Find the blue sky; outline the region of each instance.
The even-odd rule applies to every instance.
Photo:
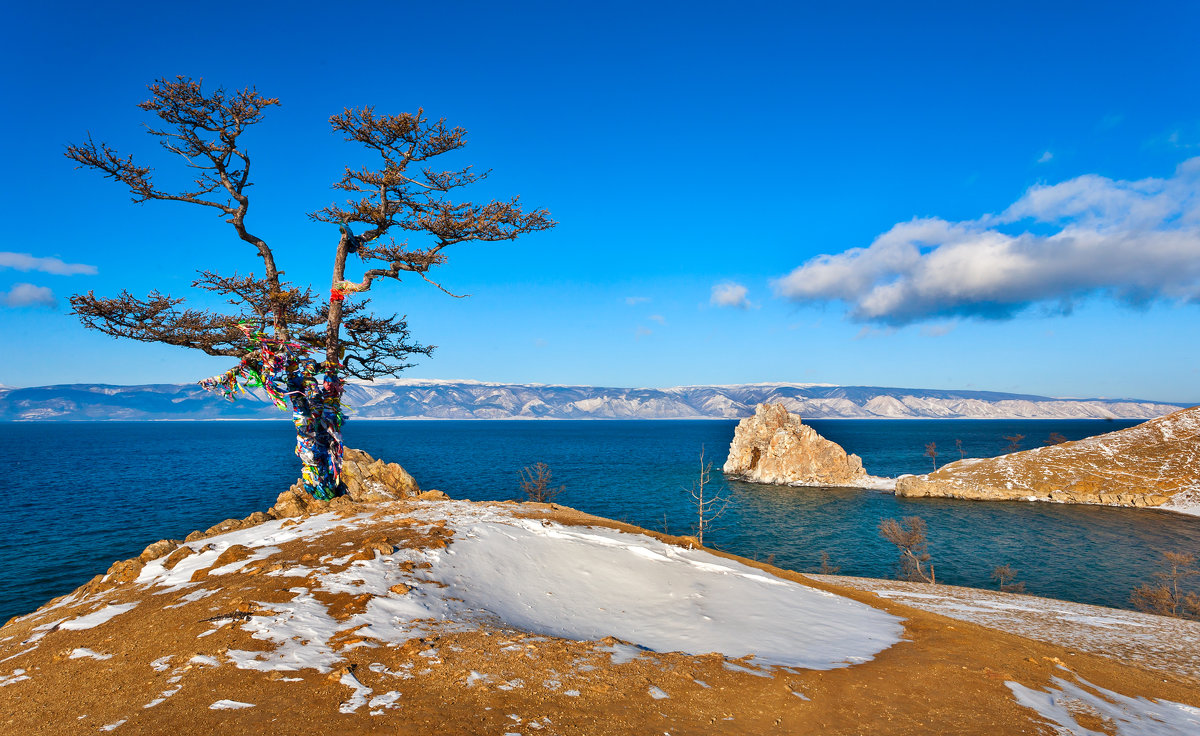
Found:
[[[173,164],[142,131],[145,85],[181,73],[227,89],[252,85],[283,103],[244,138],[254,158],[251,227],[272,245],[289,278],[325,288],[337,231],[304,215],[339,198],[329,187],[345,165],[365,159],[328,130],[328,117],[348,106],[375,105],[380,112],[424,110],[470,131],[459,160],[494,172],[473,194],[480,199],[513,195],[550,210],[560,226],[510,243],[467,245],[451,252],[439,280],[471,298],[454,300],[419,282],[388,283],[372,292],[377,310],[407,314],[414,336],[439,348],[405,376],[632,386],[785,381],[1018,391],[1054,395],[1200,401],[1200,62],[1193,48],[1200,7],[1190,2],[1110,3],[744,3],[347,3],[245,3],[234,12],[173,3],[47,3],[14,7],[3,30],[4,242],[0,243],[0,338],[14,357],[0,366],[2,384],[186,382],[222,371],[229,362],[178,348],[117,341],[79,326],[65,302],[71,293],[162,290],[185,297],[196,268],[250,271],[255,255],[216,216],[180,203],[131,204],[124,190],[62,157],[63,145],[93,135],[170,173]]]

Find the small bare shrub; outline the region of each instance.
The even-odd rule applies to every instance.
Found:
[[[1003,592],[1020,593],[1025,593],[1025,583],[1020,581],[1014,581],[1019,571],[1008,564],[994,567],[991,578],[998,583],[998,589]]]
[[[828,553],[823,550],[820,554],[821,563],[820,564],[819,573],[829,575],[837,574],[840,570],[840,567],[832,564]]]
[[[1002,437],[1010,442],[1004,449],[1004,453],[1013,453],[1020,450],[1021,442],[1025,439],[1025,435],[1021,434],[1016,434]]]
[[[1045,443],[1048,446],[1062,444],[1068,442],[1068,440],[1065,436],[1058,432],[1051,432]]]
[[[521,491],[526,494],[527,500],[533,502],[552,503],[557,496],[565,489],[565,484],[554,487],[550,485],[552,481],[552,470],[543,462],[539,462],[532,466],[526,466],[519,473]]]
[[[693,506],[696,510],[697,522],[695,529],[697,541],[703,546],[705,532],[711,530],[714,524],[725,512],[732,502],[725,494],[721,488],[713,489],[711,479],[712,462],[705,462],[705,453],[702,446],[700,454],[700,469],[698,479],[694,482],[690,491]]]
[[[936,473],[937,467],[937,451],[936,442],[930,442],[925,444],[925,456],[930,457],[933,464],[933,469]]]
[[[1154,573],[1157,585],[1144,584],[1135,589],[1131,594],[1130,601],[1138,610],[1159,615],[1200,620],[1200,597],[1195,592],[1184,590],[1184,586],[1191,578],[1200,576],[1200,570],[1196,566],[1196,557],[1192,554],[1163,551],[1162,556],[1167,569]]]
[[[918,516],[911,516],[898,521],[894,519],[885,519],[880,522],[879,529],[881,536],[898,548],[900,555],[900,579],[930,583],[935,583],[934,567],[931,561],[931,556],[927,550],[926,525],[924,519]],[[928,563],[928,572],[923,566]]]

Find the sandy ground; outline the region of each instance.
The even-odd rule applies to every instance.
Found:
[[[759,666],[750,658],[648,651],[610,638],[580,640],[544,635],[482,613],[470,621],[410,621],[403,636],[353,622],[382,603],[403,606],[411,585],[370,588],[367,572],[387,564],[422,587],[443,585],[411,560],[454,545],[461,533],[439,519],[440,502],[397,501],[276,524],[278,541],[258,546],[228,544],[221,535],[192,542],[195,552],[136,565],[116,565],[108,576],[0,628],[0,734],[116,733],[275,734],[907,734],[1200,733],[1200,672],[1194,652],[1198,625],[1028,597],[885,581],[802,575],[715,551],[714,559],[736,560],[771,577],[853,599],[904,620],[902,638],[865,661],[828,669]],[[549,528],[589,526],[615,529],[686,547],[689,542],[557,507],[534,504],[500,504],[497,513],[535,519]],[[264,634],[285,610],[319,610],[321,621],[292,616],[284,642]],[[327,582],[336,578],[363,584],[341,592]],[[283,532],[312,528],[292,540]],[[310,667],[295,664],[316,651]]]

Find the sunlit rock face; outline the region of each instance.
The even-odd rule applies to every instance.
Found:
[[[802,423],[800,416],[791,413],[781,404],[758,404],[754,416],[740,421],[730,448],[729,457],[723,468],[725,473],[751,482],[810,486],[856,486],[868,479],[859,456],[847,453],[841,446],[822,437],[811,427]]]
[[[986,500],[1031,500],[1146,507],[1160,507],[1186,510],[1200,502],[1200,407],[1181,410],[1134,427],[1073,442],[1048,446],[988,459],[969,459],[953,462],[928,475],[900,477],[896,485],[897,496],[937,496]]]

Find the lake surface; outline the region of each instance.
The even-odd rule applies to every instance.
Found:
[[[1035,503],[905,499],[874,491],[793,488],[723,481],[720,473],[736,423],[730,421],[414,421],[350,421],[345,429],[348,444],[407,467],[424,489],[442,489],[454,498],[480,500],[519,498],[518,470],[545,461],[566,489],[558,501],[584,511],[675,534],[690,533],[694,520],[687,491],[697,474],[702,446],[714,465],[714,479],[727,487],[733,504],[706,541],[719,548],[800,571],[816,571],[823,550],[843,574],[890,578],[895,575],[896,550],[877,536],[880,519],[919,515],[925,519],[939,582],[992,588],[991,569],[1006,562],[1017,568],[1030,593],[1126,608],[1131,589],[1151,579],[1162,550],[1200,553],[1200,519],[1161,511]],[[147,544],[267,508],[299,475],[290,421],[272,422],[0,424],[0,464],[8,476],[7,513],[0,515],[0,621],[26,612],[104,572],[113,561],[138,555]],[[1134,422],[1075,420],[812,420],[814,429],[861,456],[868,471],[876,475],[928,472],[925,443],[937,442],[940,463],[958,458],[956,438],[968,457],[998,455],[1008,443],[1005,435],[1025,434],[1024,449],[1042,444],[1052,431],[1074,439],[1131,426]]]

